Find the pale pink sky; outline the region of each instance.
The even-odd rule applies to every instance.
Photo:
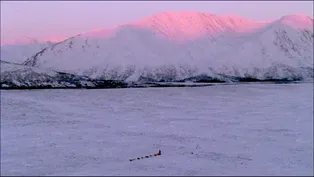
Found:
[[[85,1],[19,1],[1,1],[1,41],[11,40],[26,37],[30,37],[40,39],[57,36],[64,36],[69,37],[95,29],[99,29],[116,26],[117,25],[131,22],[151,15],[163,11],[179,11],[181,10],[196,11],[217,14],[236,14],[254,20],[268,20],[273,19],[290,14],[305,14],[313,18],[313,3],[310,1],[277,1],[242,1],[230,1],[232,2],[222,1],[218,2],[204,1],[197,2],[193,1],[176,1],[172,2],[168,1],[140,1],[136,2],[118,1],[95,1],[91,2]]]

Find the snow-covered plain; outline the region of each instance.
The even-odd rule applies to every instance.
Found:
[[[304,83],[300,84],[253,84],[225,85],[197,88],[166,88],[124,89],[90,90],[28,90],[1,91],[1,175],[313,175],[313,83]],[[161,156],[131,162],[127,159],[156,153],[159,149],[163,152]]]

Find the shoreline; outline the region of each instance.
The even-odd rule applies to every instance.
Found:
[[[160,88],[191,87],[206,87],[222,85],[229,85],[250,84],[289,84],[310,83],[314,83],[313,81],[249,81],[247,82],[222,82],[204,83],[190,82],[192,83],[186,82],[165,82],[143,83],[136,83],[130,84],[126,83],[115,85],[117,84],[110,85],[88,86],[58,86],[54,87],[50,85],[44,86],[16,86],[0,87],[0,90],[39,90],[60,89],[85,89],[89,90],[100,89],[120,89],[141,88]]]

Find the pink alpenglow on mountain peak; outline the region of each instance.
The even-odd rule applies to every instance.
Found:
[[[90,31],[81,35],[84,37],[99,38],[104,38],[112,36],[115,33],[116,29],[117,28],[108,28],[104,29],[98,29]]]
[[[93,30],[80,35],[81,37],[98,38],[106,38],[111,37],[124,27],[130,27],[149,31],[160,37],[179,42],[193,40],[204,37],[213,38],[222,34],[246,34],[253,33],[260,30],[270,24],[275,23],[282,23],[294,28],[309,29],[313,29],[313,19],[303,14],[297,14],[287,15],[280,18],[262,22],[248,19],[235,14],[227,15],[216,15],[209,13],[205,13],[189,11],[164,11],[128,24],[120,25],[112,28],[108,28]],[[1,45],[10,44],[26,44],[52,42],[56,43],[67,39],[67,37],[61,36],[46,37],[42,40],[38,40],[31,38],[24,38],[16,40],[6,41],[2,41]]]
[[[50,42],[57,43],[65,40],[68,39],[67,37],[63,36],[50,36],[52,37],[48,37],[41,41],[44,42]]]
[[[120,25],[115,28],[105,29],[94,31],[89,32],[84,34],[83,36],[96,37],[102,38],[111,36],[117,32],[120,28],[127,27],[139,28],[144,30],[148,30],[152,31],[156,35],[166,38],[173,41],[181,41],[192,40],[206,36],[211,37],[218,36],[223,33],[238,33],[243,34],[255,32],[271,23],[281,20],[283,18],[262,22],[251,20],[234,14],[230,15],[222,15],[220,16],[208,13],[195,12],[191,11],[181,11],[177,12],[171,11],[167,11],[158,13],[146,18],[141,19],[135,22],[123,25]],[[286,16],[284,22],[289,25],[293,26],[297,26],[301,28],[307,28],[313,24],[310,23],[312,19],[304,15],[293,15],[289,16]]]
[[[306,15],[300,14],[291,14],[293,15],[288,15],[281,17],[278,21],[282,22],[283,23],[292,27],[294,27],[304,29],[312,29],[313,31],[313,18],[310,17]]]
[[[288,15],[281,18],[277,20],[271,20],[262,22],[248,19],[235,14],[229,15],[222,15],[220,16],[208,13],[193,12],[189,11],[185,11],[175,12],[167,11],[165,12],[159,13],[147,18],[145,18],[137,22],[133,23],[134,26],[148,28],[158,33],[162,33],[177,40],[194,39],[206,35],[214,36],[225,32],[248,33],[254,32],[276,21],[282,20],[285,23],[293,27],[304,28],[310,29],[313,28],[313,19],[305,15],[300,14],[294,15]]]

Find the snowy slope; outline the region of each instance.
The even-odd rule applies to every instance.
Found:
[[[157,83],[153,82],[149,83],[126,83],[122,81],[106,80],[102,80],[92,79],[86,76],[81,76],[62,72],[58,72],[48,69],[26,66],[21,64],[4,61],[0,60],[0,89],[30,89],[35,88],[39,89],[52,88],[116,88],[139,87],[170,87],[168,86],[177,87],[195,87],[210,86],[214,83],[193,83],[189,82],[185,83]]]
[[[26,86],[30,87],[35,86],[33,87],[44,86],[50,86],[55,87],[62,86],[61,81],[58,81],[57,76],[58,78],[58,73],[50,70],[31,67],[18,64],[16,64],[4,61],[0,61],[1,63],[1,87],[21,87]]]
[[[198,77],[209,76],[219,78],[233,77],[242,78],[252,78],[261,80],[282,79],[292,80],[313,77],[313,19],[304,15],[291,15],[269,22],[257,22],[234,15],[230,16],[222,16],[193,12],[163,12],[130,24],[122,25],[115,28],[96,31],[73,37],[47,49],[28,59],[24,64],[33,66],[46,68],[88,76],[92,78],[131,81],[138,81],[143,79],[155,81],[178,81]]]
[[[48,47],[53,44],[49,42],[45,43],[36,43],[18,44],[12,44],[2,45],[1,48],[1,60],[3,60],[18,63],[22,63],[27,59],[30,57],[31,57],[36,53],[47,47]]]
[[[52,36],[46,38],[42,40],[40,40],[33,38],[26,38],[28,37],[7,41],[1,41],[1,60],[9,61],[11,62],[18,63],[22,63],[28,58],[32,57],[33,55],[47,47],[51,46],[56,43],[60,42],[68,38],[60,36]]]

